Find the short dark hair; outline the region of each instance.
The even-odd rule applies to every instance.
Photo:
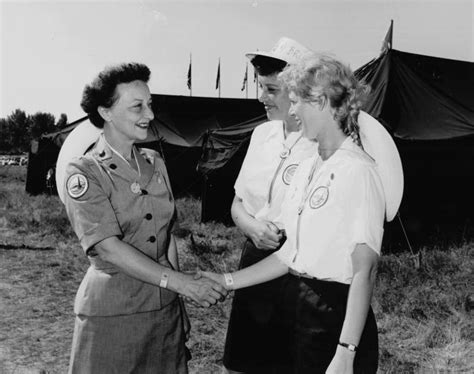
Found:
[[[132,82],[138,80],[148,83],[151,72],[146,65],[139,63],[123,63],[117,65],[109,66],[99,73],[97,77],[89,84],[85,86],[82,96],[81,105],[82,109],[87,113],[92,124],[99,128],[104,127],[104,120],[100,115],[97,110],[99,106],[110,108],[117,99],[116,92],[116,88],[118,84]]]
[[[256,55],[251,61],[252,64],[259,75],[264,76],[268,76],[279,73],[288,65],[285,61],[270,57],[260,55]]]

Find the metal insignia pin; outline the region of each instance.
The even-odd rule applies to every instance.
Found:
[[[280,157],[283,159],[286,159],[290,154],[291,150],[290,149],[286,149],[284,150],[280,153]]]
[[[136,194],[140,193],[141,189],[139,183],[137,182],[135,182],[131,184],[131,188],[130,186],[132,192]]]

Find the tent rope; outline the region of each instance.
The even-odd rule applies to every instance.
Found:
[[[407,235],[405,228],[401,219],[401,216],[399,210],[397,213],[397,217],[401,226],[403,233],[409,248],[412,255],[415,256],[415,254],[413,250]]]
[[[401,218],[400,212],[398,210],[397,215],[400,224],[411,254],[414,267],[418,270],[421,268],[422,264],[422,254],[419,250],[418,254],[415,254],[412,247],[407,234]]]

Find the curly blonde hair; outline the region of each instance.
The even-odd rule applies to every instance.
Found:
[[[366,99],[369,89],[367,86],[359,82],[349,67],[331,56],[313,53],[313,54],[299,63],[286,67],[279,76],[287,86],[289,90],[304,101],[323,103],[328,102],[330,106],[334,111],[334,119],[338,122],[343,133],[352,137],[356,144],[362,146],[359,133],[359,126],[357,120],[360,110]]]

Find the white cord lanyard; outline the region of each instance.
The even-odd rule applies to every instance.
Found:
[[[296,140],[291,147],[286,147],[285,143],[284,145],[283,143],[284,150],[279,154],[281,159],[277,168],[274,174],[269,188],[268,197],[268,204],[272,203],[271,202],[272,197],[272,193],[275,181],[278,174],[286,159],[290,156],[291,152],[294,147],[302,137],[302,133]]]

